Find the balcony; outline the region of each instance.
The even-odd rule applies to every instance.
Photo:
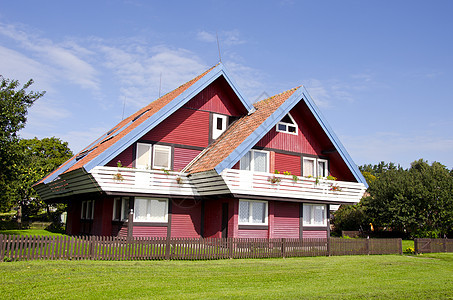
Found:
[[[232,194],[237,197],[268,197],[286,199],[322,201],[336,203],[358,203],[367,188],[361,183],[329,180],[259,172],[231,169],[224,170],[220,175],[213,171],[198,173],[190,175],[171,171],[108,167],[96,167],[90,173],[103,191],[113,193],[118,192],[169,195],[194,196],[228,195]]]
[[[214,171],[193,174],[190,178],[191,183],[195,185],[199,194],[205,196],[223,194],[231,194],[237,197],[266,199],[267,198],[287,200],[311,200],[329,202],[336,204],[345,203],[358,203],[367,188],[361,183],[328,180],[287,175],[266,173],[232,169],[226,169],[219,175]]]
[[[96,181],[100,188],[105,192],[109,192],[113,193],[117,192],[157,194],[167,195],[198,196],[197,192],[189,180],[186,173],[182,173],[163,170],[149,170],[128,168],[106,167],[101,167],[99,166],[92,169],[90,173]]]

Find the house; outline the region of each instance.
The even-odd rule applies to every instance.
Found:
[[[304,88],[300,86],[256,103],[251,102],[243,96],[223,65],[219,63],[202,74],[149,104],[121,122],[35,185],[35,189],[45,201],[67,203],[68,209],[66,230],[68,234],[84,234],[109,236],[204,237],[304,238],[309,237],[326,237],[329,233],[329,205],[353,204],[359,201],[366,189],[366,181]]]

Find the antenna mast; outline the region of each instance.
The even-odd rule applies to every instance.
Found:
[[[220,47],[219,42],[219,40],[217,32],[216,33],[217,42],[219,57],[219,62],[222,62],[221,55]]]

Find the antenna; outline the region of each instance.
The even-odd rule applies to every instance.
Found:
[[[219,55],[219,62],[222,62],[221,55],[220,47],[219,42],[219,40],[217,32],[216,33],[217,43]]]
[[[162,97],[161,96],[161,89],[162,75],[162,71],[160,74],[159,90],[159,97],[158,98]]]
[[[122,116],[122,120],[124,120],[124,115],[126,102],[126,98],[124,98],[123,105]]]

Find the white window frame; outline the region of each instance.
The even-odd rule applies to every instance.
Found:
[[[308,157],[304,157],[303,160],[303,164],[302,169],[303,167],[302,174],[303,172],[302,176],[308,177],[309,176],[316,177],[317,175],[316,171],[317,167],[317,163],[315,158]],[[313,163],[313,174],[305,174],[305,161],[312,161]]]
[[[150,169],[151,165],[151,164],[152,144],[142,143],[137,143],[136,150],[136,154],[135,167],[139,169]],[[148,164],[144,165],[140,165],[138,164],[139,152],[139,148],[142,147],[146,147],[149,149],[147,150],[148,156]]]
[[[289,112],[288,114],[287,114],[293,123],[289,123],[280,121],[276,124],[276,130],[277,132],[281,132],[290,134],[294,135],[298,135],[298,126],[294,119]],[[295,128],[295,132],[291,132],[288,130],[288,126],[296,127]],[[279,125],[281,125],[285,126],[286,129],[284,130],[279,129]]]
[[[258,226],[263,225],[268,225],[268,202],[266,201],[251,200],[243,199],[239,199],[238,214],[238,225],[254,225]],[[252,213],[251,214],[253,203],[261,203],[265,204],[264,221],[264,223],[255,223],[253,222]],[[240,203],[242,202],[247,202],[249,205],[249,218],[248,222],[241,222],[240,217]]]
[[[85,200],[87,201],[82,201],[81,206],[81,219],[84,220],[93,220],[94,218],[94,214],[95,200]]]
[[[217,114],[213,114],[212,123],[212,139],[217,139],[226,129],[227,128],[228,116],[224,115]],[[217,128],[217,120],[221,120],[222,128],[220,129]]]
[[[263,172],[261,171],[255,171],[254,160],[254,153],[257,152],[265,153],[266,155],[266,171],[263,171],[267,173],[269,172],[270,164],[270,156],[269,151],[259,150],[251,149],[249,152],[251,156],[250,165],[250,171],[257,172]],[[240,164],[240,170],[247,170],[246,166],[245,166],[242,158],[241,157]]]
[[[327,225],[327,205],[319,204],[308,204],[304,203],[303,206],[303,226],[306,227],[326,227]],[[318,205],[324,207],[323,212],[323,222],[321,223],[316,223],[315,220],[315,209]],[[306,220],[305,215],[305,211],[310,208],[310,214],[311,218],[310,220]]]
[[[153,169],[161,169],[170,170],[171,168],[171,162],[172,150],[171,146],[157,145],[153,145],[152,156],[153,154],[152,159],[153,157],[152,162]],[[168,160],[167,158],[168,164],[165,166],[157,166],[156,163],[156,158],[155,151],[158,150],[164,150],[164,149],[168,151]]]
[[[166,198],[159,198],[139,197],[135,197],[134,202],[134,222],[138,222],[155,223],[168,223],[169,200]],[[166,203],[166,208],[165,215],[161,217],[162,218],[158,220],[154,220],[150,219],[150,215],[149,217],[148,214],[146,219],[137,219],[137,216],[135,208],[136,206],[136,202],[137,200],[156,201],[165,201]]]
[[[128,211],[125,211],[125,207],[129,207],[129,197],[125,198],[121,197],[118,197],[114,198],[113,212],[112,219],[114,221],[127,221],[130,208]],[[120,219],[116,218],[117,212],[119,208],[120,212]]]
[[[325,178],[329,175],[328,160],[324,159],[317,159],[316,166],[316,170],[317,174],[323,178]],[[320,174],[319,173],[319,164],[320,162],[324,162],[325,163],[324,168],[324,172],[325,176],[323,176]]]

